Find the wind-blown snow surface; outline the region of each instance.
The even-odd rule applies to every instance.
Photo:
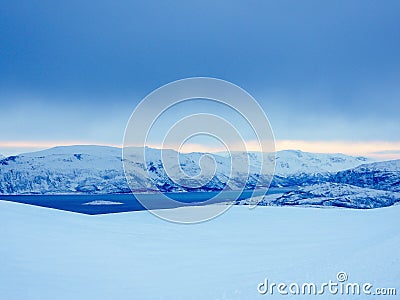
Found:
[[[26,205],[0,201],[0,299],[14,300],[27,299],[32,300],[145,299],[283,299],[278,295],[258,295],[256,286],[267,276],[271,282],[318,282],[336,281],[336,273],[342,271],[348,272],[349,282],[370,282],[376,287],[399,287],[400,269],[400,237],[399,224],[400,206],[371,210],[317,209],[285,207],[260,207],[250,210],[243,206],[234,206],[227,213],[209,222],[195,225],[178,225],[162,221],[146,211],[98,216],[88,216]],[[326,294],[315,299],[365,299],[365,296],[332,296]],[[379,299],[395,299],[399,296],[393,296]]]

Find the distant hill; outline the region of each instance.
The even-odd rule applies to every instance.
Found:
[[[368,164],[364,164],[352,169],[341,171],[333,176],[333,181],[335,182],[349,184],[356,186],[377,189],[389,191],[400,192],[400,160],[393,160],[391,161],[377,162]]]
[[[326,183],[317,184],[305,186],[293,191],[273,197],[274,195],[267,196],[261,199],[259,205],[288,206],[330,206],[350,208],[359,208],[363,209],[376,208],[390,206],[400,201],[400,193],[367,188],[363,188],[346,184],[326,182]]]

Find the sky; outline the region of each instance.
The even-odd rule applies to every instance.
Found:
[[[172,81],[189,77],[204,76],[227,80],[245,89],[258,101],[268,117],[275,136],[277,149],[297,149],[314,152],[339,152],[356,155],[368,155],[383,159],[400,158],[400,83],[400,1],[381,1],[193,1],[49,1],[0,1],[0,154],[8,155],[60,145],[83,144],[97,144],[121,146],[126,124],[137,103],[153,90]]]

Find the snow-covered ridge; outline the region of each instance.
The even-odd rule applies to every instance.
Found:
[[[400,159],[396,160],[394,160],[377,162],[366,164],[361,165],[354,169],[357,171],[367,171],[367,170],[371,171],[375,171],[380,170],[378,171],[396,172],[400,172]]]
[[[400,192],[400,160],[394,160],[390,161],[377,162],[369,164],[364,164],[352,169],[341,171],[334,175],[332,181],[340,183],[344,183],[362,187],[372,188],[377,189],[391,191]]]
[[[302,174],[317,174],[324,175],[356,167],[362,164],[368,163],[373,161],[372,159],[360,156],[351,156],[338,153],[337,154],[315,153],[304,152],[299,150],[282,150],[276,152],[275,159],[275,175],[283,177],[287,177]],[[249,158],[252,164],[259,165],[261,160],[260,157],[261,157],[260,153],[254,152],[248,152]],[[226,152],[219,152],[218,154],[225,157],[230,155]],[[241,153],[240,154],[245,155],[245,153]]]
[[[32,193],[71,193],[75,192],[86,193],[91,193],[101,191],[104,193],[108,193],[129,191],[123,172],[122,165],[121,149],[112,147],[100,146],[62,146],[36,152],[26,153],[16,156],[10,156],[0,161],[0,193],[7,194]]]
[[[290,205],[312,205],[335,206],[353,208],[373,208],[389,206],[400,201],[400,193],[394,193],[389,191],[385,191],[367,188],[363,188],[345,184],[331,183],[324,183],[304,187],[284,195],[279,200],[279,204]]]
[[[265,206],[331,206],[351,208],[359,208],[363,209],[384,207],[393,205],[396,203],[400,202],[400,193],[393,192],[359,187],[345,184],[327,182],[325,183],[317,184],[301,187],[299,189],[283,194],[275,194],[269,195],[256,199],[242,200],[237,204],[248,205],[258,202],[258,205]]]
[[[297,150],[284,150],[276,152],[276,168],[275,173],[276,175],[285,177],[303,173],[308,174],[320,174],[335,173],[342,170],[353,168],[368,162],[372,162],[371,159],[364,157],[357,157],[341,154],[310,153]]]
[[[30,157],[39,157],[53,155],[69,155],[78,153],[90,155],[95,156],[122,156],[122,149],[117,147],[106,146],[92,145],[75,145],[73,146],[58,146],[51,148],[43,150],[25,153],[19,155],[19,156]]]

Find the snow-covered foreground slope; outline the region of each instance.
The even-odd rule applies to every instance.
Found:
[[[144,211],[139,212],[97,216],[89,216],[0,201],[0,299],[58,300],[161,299],[256,299],[311,298],[300,296],[258,295],[257,286],[267,276],[270,282],[298,283],[309,282],[322,283],[332,280],[337,282],[336,275],[340,271],[348,273],[348,282],[371,283],[376,287],[399,287],[400,269],[400,237],[399,224],[400,206],[371,210],[320,209],[285,207],[258,207],[252,210],[242,206],[234,206],[227,213],[209,222],[190,226],[167,223]],[[366,295],[356,296],[326,295],[313,297],[317,299],[365,299]],[[373,299],[397,299],[399,295],[383,297],[367,297]]]

